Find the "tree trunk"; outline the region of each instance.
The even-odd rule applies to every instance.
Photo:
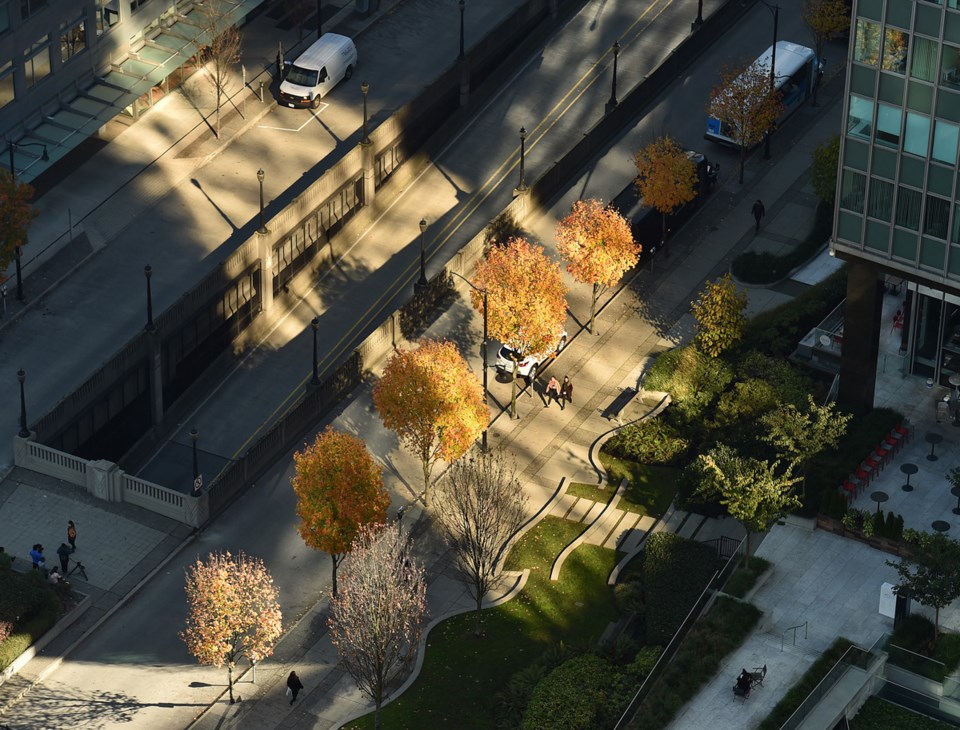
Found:
[[[333,554],[331,554],[332,568],[332,595],[337,597],[338,593],[337,573],[338,565],[337,557]]]
[[[422,460],[422,464],[424,483],[424,499],[426,508],[430,506],[430,495],[429,490],[430,482],[431,464],[429,458]]]
[[[934,637],[933,642],[933,646],[934,650],[936,649],[938,640],[939,628],[939,613],[940,609],[938,605],[935,609]]]
[[[511,395],[511,418],[517,418],[516,398],[517,394],[517,384],[519,365],[519,359],[514,359],[514,364]]]
[[[743,185],[744,181],[744,172],[746,152],[746,146],[743,144],[740,145],[739,168],[739,184]]]
[[[381,730],[381,701],[378,697],[375,704],[375,717],[374,726],[375,730]]]
[[[233,692],[233,666],[232,662],[228,664],[228,681],[229,701],[231,705],[235,703]]]
[[[592,289],[592,293],[590,317],[589,325],[588,329],[591,334],[595,334],[594,323],[595,320],[596,306],[599,290],[599,284],[594,282]]]

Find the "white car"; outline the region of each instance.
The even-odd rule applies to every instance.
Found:
[[[565,346],[568,336],[567,332],[563,331],[555,348],[551,352],[527,355],[520,355],[517,362],[518,374],[529,382],[533,381],[542,365],[557,356]],[[497,353],[496,368],[498,375],[508,375],[512,378],[515,364],[514,351],[506,345],[502,345]]]

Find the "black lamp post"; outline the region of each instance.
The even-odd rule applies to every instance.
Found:
[[[482,381],[485,403],[486,404],[488,396],[488,292],[486,288],[482,289],[476,286],[466,278],[456,272],[448,272],[459,278],[469,285],[473,290],[482,294],[483,298],[483,337],[481,345],[481,351],[483,367]],[[487,423],[485,423],[482,433],[481,448],[485,453],[487,450]]]
[[[464,24],[465,0],[459,0],[460,25],[459,30],[460,30],[459,37],[459,52],[458,61],[463,62],[465,59],[464,34]]]
[[[520,155],[520,160],[519,183],[515,192],[522,193],[526,191],[527,187],[525,183],[525,141],[527,136],[527,132],[524,127],[520,127],[519,133],[521,146]]]
[[[22,438],[26,438],[30,436],[30,432],[27,426],[27,422],[24,385],[25,379],[25,372],[22,368],[17,371],[17,378],[19,382],[20,400],[20,426],[18,436]]]
[[[153,331],[154,327],[152,303],[152,293],[151,284],[152,268],[149,264],[144,267],[144,274],[146,281],[147,313],[147,321],[145,327],[146,331]]]
[[[614,53],[611,96],[607,106],[611,109],[618,107],[617,92],[617,81],[618,59],[620,48],[619,41],[615,41],[612,48]]]
[[[774,93],[776,76],[776,55],[778,36],[779,5],[769,3],[767,0],[759,0],[760,3],[770,11],[773,17],[773,38],[770,73],[769,90],[771,95]],[[770,145],[772,130],[772,126],[767,132],[765,137],[763,159],[767,160],[771,158]]]
[[[317,38],[319,39],[322,34],[322,0],[317,0]]]
[[[193,477],[193,495],[198,496],[202,489],[202,478],[199,469],[197,443],[199,433],[197,428],[193,427],[190,432],[190,436],[192,441],[192,455]]]
[[[318,315],[311,320],[312,336],[313,340],[312,357],[312,372],[311,385],[316,386],[320,384],[318,372],[318,368],[317,341],[320,322]]]
[[[49,161],[49,157],[46,146],[41,143],[16,143],[9,139],[7,142],[11,180],[14,186],[16,185],[16,172],[14,154],[15,149],[30,147],[42,147],[41,161]],[[23,290],[22,277],[21,246],[16,244],[15,249],[16,287],[16,296],[17,300],[23,302],[25,298]]]
[[[268,232],[264,220],[264,205],[263,184],[265,176],[265,173],[261,167],[256,173],[259,185],[259,227],[257,232],[261,234],[265,234]]]
[[[369,144],[370,140],[368,134],[368,124],[367,101],[367,97],[369,89],[369,83],[365,81],[360,86],[363,99],[363,120],[361,144]]]
[[[427,228],[427,222],[424,218],[419,221],[420,234],[420,276],[415,286],[415,292],[419,293],[425,290],[428,285],[428,281],[425,270],[425,232]]]
[[[703,23],[702,13],[703,7],[703,0],[698,0],[698,5],[697,16],[695,20],[691,23],[691,30],[694,31],[698,30]]]

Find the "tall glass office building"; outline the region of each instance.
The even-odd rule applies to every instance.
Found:
[[[960,177],[958,173],[958,145],[960,141],[960,0],[855,0],[853,10],[838,187],[838,208],[835,219],[832,252],[851,263],[845,317],[840,398],[864,408],[872,404],[880,327],[893,325],[880,319],[885,278],[895,277],[906,282],[903,325],[903,342],[907,373],[945,384],[950,376],[960,371]]]

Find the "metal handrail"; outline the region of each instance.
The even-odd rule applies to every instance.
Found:
[[[784,649],[785,634],[789,631],[793,631],[793,640],[792,645],[796,646],[796,630],[802,627],[804,628],[804,639],[807,640],[808,622],[807,620],[801,624],[787,628],[782,632],[781,641],[781,653]]]

